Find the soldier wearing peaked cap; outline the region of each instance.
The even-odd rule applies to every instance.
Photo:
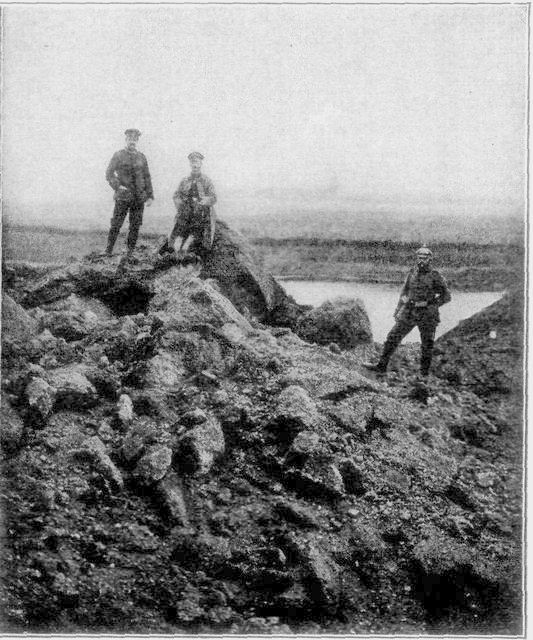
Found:
[[[407,275],[394,316],[396,323],[388,335],[384,344],[381,356],[377,363],[366,362],[363,366],[370,370],[376,371],[380,375],[384,375],[390,358],[402,340],[416,325],[419,329],[421,340],[420,372],[422,376],[427,377],[431,365],[433,346],[436,328],[440,320],[438,308],[452,299],[447,284],[438,271],[431,266],[433,255],[429,248],[424,246],[416,251],[416,264]]]
[[[159,253],[174,252],[176,243],[179,254],[185,253],[191,245],[202,258],[210,249],[213,242],[215,227],[215,204],[217,199],[213,183],[201,170],[204,157],[201,153],[194,151],[187,156],[191,167],[191,173],[181,181],[174,194],[173,199],[176,209],[175,221],[172,231],[159,250]]]
[[[129,211],[129,230],[127,240],[127,253],[130,257],[135,248],[143,217],[144,206],[150,206],[154,197],[151,178],[146,157],[136,149],[137,142],[141,134],[140,130],[133,128],[129,128],[124,132],[126,144],[124,148],[114,154],[108,166],[106,173],[106,179],[114,191],[115,205],[107,242],[106,254],[111,255],[117,238],[126,216]]]

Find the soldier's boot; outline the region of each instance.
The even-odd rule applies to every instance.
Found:
[[[377,364],[369,363],[364,363],[365,368],[377,372],[378,375],[385,375],[388,364],[391,357],[405,335],[411,330],[412,326],[406,325],[398,322],[389,333],[383,346],[382,354]]]
[[[432,352],[433,342],[431,339],[430,341],[426,339],[422,344],[421,348],[420,367],[420,376],[427,378],[430,369],[432,358]]]
[[[386,372],[387,364],[384,364],[381,360],[376,363],[375,363],[368,361],[364,362],[362,366],[368,370],[376,372],[379,375],[384,375]]]
[[[162,256],[167,253],[175,253],[175,249],[169,244],[169,240],[165,236],[165,238],[160,245],[158,249],[158,254]]]
[[[434,341],[435,329],[431,327],[421,327],[421,346],[420,369],[420,375],[425,378],[428,376],[432,360],[433,349]]]
[[[380,358],[377,363],[368,362],[364,362],[363,365],[367,370],[375,371],[379,375],[385,375],[390,358],[396,348],[397,344],[396,336],[391,337],[390,333],[384,345],[382,353]]]

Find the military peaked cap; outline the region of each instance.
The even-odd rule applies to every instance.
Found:
[[[125,130],[124,135],[129,135],[136,136],[137,138],[141,136],[141,132],[138,129],[134,128],[130,128]]]
[[[203,161],[204,157],[200,152],[193,151],[195,152],[191,152],[188,156],[188,160],[192,160],[197,158]]]
[[[417,255],[422,255],[431,256],[433,255],[432,252],[427,246],[423,245],[423,246],[419,248],[416,252]]]

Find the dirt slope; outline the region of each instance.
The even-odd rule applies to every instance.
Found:
[[[112,296],[81,295],[59,287],[53,302],[27,303],[32,275],[12,277],[4,295],[9,313],[3,324],[2,416],[4,541],[1,557],[3,632],[262,632],[513,633],[521,632],[521,514],[520,317],[503,311],[521,306],[517,296],[479,314],[461,330],[443,337],[430,394],[412,384],[417,354],[413,347],[401,350],[388,385],[363,376],[359,363],[375,349],[367,344],[347,351],[305,343],[288,329],[270,328],[242,315],[217,289],[216,283],[200,280],[192,273],[172,267],[157,274],[137,313],[130,285],[117,284]],[[479,357],[499,365],[510,383],[480,365]],[[479,338],[479,328],[486,321],[500,342]]]

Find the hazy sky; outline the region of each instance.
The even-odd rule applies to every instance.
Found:
[[[150,164],[158,207],[168,208],[172,192],[189,167],[185,156],[194,148],[206,154],[204,168],[221,192],[237,188],[318,189],[338,185],[340,201],[345,193],[378,202],[390,200],[400,207],[411,202],[479,202],[487,210],[503,212],[522,206],[524,189],[527,9],[524,5],[490,6],[370,6],[366,5],[282,6],[9,6],[4,9],[3,152],[5,198],[35,205],[43,201],[105,200],[111,208],[111,192],[103,176],[112,153],[123,146],[123,129],[134,126],[144,132],[138,147],[146,153]]]

